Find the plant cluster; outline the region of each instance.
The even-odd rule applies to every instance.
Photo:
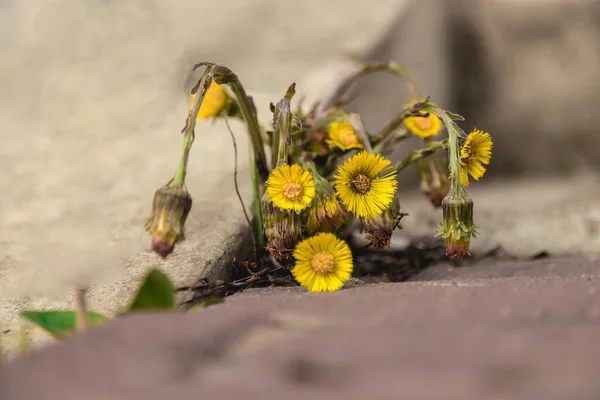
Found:
[[[197,122],[207,119],[239,118],[245,123],[252,147],[251,163],[254,187],[253,228],[257,252],[264,252],[289,269],[297,282],[312,292],[337,291],[350,279],[353,269],[352,250],[344,239],[344,233],[357,223],[371,246],[380,249],[388,247],[394,231],[399,228],[402,216],[398,191],[398,172],[414,163],[419,173],[421,189],[433,206],[443,208],[443,221],[436,235],[446,238],[448,257],[458,260],[468,254],[470,240],[477,234],[473,216],[473,203],[466,191],[470,178],[477,180],[483,176],[491,157],[492,141],[489,134],[477,129],[467,135],[456,123],[465,119],[441,108],[430,99],[422,97],[408,70],[395,63],[387,62],[365,65],[342,82],[330,96],[304,110],[300,105],[293,110],[291,103],[297,89],[292,83],[281,100],[271,106],[272,126],[262,126],[258,121],[256,108],[235,74],[229,68],[213,63],[199,63],[194,69],[205,69],[191,92],[189,111],[183,131],[183,153],[173,179],[155,193],[152,212],[147,224],[152,240],[152,249],[164,259],[184,237],[185,222],[192,205],[192,199],[185,186],[186,170]],[[411,98],[380,132],[371,132],[364,125],[359,115],[345,111],[354,84],[364,76],[377,71],[386,71],[406,79]],[[422,147],[412,151],[408,157],[395,164],[389,158],[390,151],[406,139],[415,136],[421,139]],[[439,139],[444,129],[448,139]]]

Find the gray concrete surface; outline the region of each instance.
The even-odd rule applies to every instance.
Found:
[[[290,398],[357,399],[371,398],[382,399],[596,399],[600,394],[597,371],[600,366],[600,261],[582,258],[567,258],[526,263],[491,261],[469,269],[453,269],[440,265],[435,276],[420,275],[414,283],[365,285],[329,294],[310,294],[299,288],[277,288],[246,291],[210,308],[186,314],[142,314],[122,319],[0,367],[0,393],[5,400],[32,398],[63,399],[155,399],[181,397],[268,399]]]
[[[152,265],[164,268],[178,285],[192,283],[201,276],[223,277],[246,226],[234,189],[232,143],[224,123],[201,123],[192,155],[187,185],[195,203],[188,220],[188,238],[166,262],[144,252],[150,241],[143,228],[155,190],[170,180],[180,157],[181,133],[185,118],[193,64],[202,60],[218,61],[233,69],[253,96],[263,122],[270,121],[268,103],[280,99],[288,85],[296,80],[299,93],[306,93],[313,99],[324,94],[355,64],[345,59],[345,52],[362,55],[378,37],[396,12],[402,12],[408,0],[380,0],[375,3],[319,2],[284,3],[272,1],[235,2],[179,1],[176,8],[168,1],[61,1],[32,0],[25,2],[4,2],[0,10],[4,22],[0,66],[0,169],[0,296],[0,329],[10,329],[14,333],[3,342],[10,349],[18,339],[18,310],[25,306],[40,308],[72,306],[72,290],[75,285],[92,285],[89,307],[111,315],[126,305],[143,275]],[[238,139],[240,184],[246,204],[250,205],[247,143],[241,123],[231,123]],[[48,337],[35,330],[34,342],[48,342]],[[319,29],[307,30],[297,21],[308,21]],[[343,5],[343,19],[338,18]]]

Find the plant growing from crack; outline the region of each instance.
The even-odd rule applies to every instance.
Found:
[[[288,270],[298,283],[311,291],[337,291],[350,279],[353,269],[352,250],[342,238],[354,221],[359,222],[371,246],[381,249],[389,246],[393,232],[401,228],[400,219],[408,214],[401,212],[397,183],[397,175],[410,165],[416,165],[422,190],[434,207],[443,209],[443,222],[438,234],[446,239],[448,256],[454,260],[467,256],[471,238],[477,233],[473,218],[473,204],[466,191],[470,176],[477,180],[483,176],[491,155],[492,142],[489,134],[475,130],[468,135],[455,123],[465,118],[442,109],[428,98],[423,98],[409,71],[395,62],[366,64],[343,81],[330,96],[305,111],[300,107],[292,111],[291,103],[296,91],[295,83],[290,86],[281,100],[271,106],[273,126],[265,127],[258,122],[256,108],[236,75],[229,68],[213,63],[198,63],[194,69],[204,68],[204,72],[191,92],[190,109],[185,125],[183,153],[175,177],[155,194],[152,216],[147,226],[151,236],[153,250],[164,258],[172,252],[177,242],[183,239],[185,220],[191,208],[191,198],[185,189],[186,168],[197,120],[239,118],[245,122],[252,147],[253,209],[253,229],[257,263],[262,266],[265,252],[279,265]],[[344,108],[351,98],[350,93],[356,82],[367,75],[379,71],[388,72],[406,79],[411,98],[380,132],[369,132],[358,114],[348,113]],[[415,136],[422,140],[423,147],[412,151],[408,157],[394,165],[386,156],[407,138]],[[448,137],[445,141],[437,139],[445,126]],[[166,191],[179,200],[166,201],[164,197]]]

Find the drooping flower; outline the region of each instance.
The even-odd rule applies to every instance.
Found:
[[[326,142],[332,147],[337,147],[344,151],[352,149],[362,149],[363,146],[351,123],[344,120],[336,120],[338,121],[333,121],[329,124],[328,135],[329,139]]]
[[[171,254],[176,244],[185,238],[184,232],[185,222],[192,206],[192,198],[183,186],[177,185],[166,186],[157,190],[154,196],[152,208],[152,214],[146,224],[146,229],[150,234],[152,239],[151,244],[152,250],[163,258]]]
[[[293,275],[300,285],[307,288],[309,292],[327,292],[336,291],[342,288],[347,281],[351,278],[353,267],[353,263],[351,250],[346,242],[338,238],[332,233],[321,233],[302,241],[296,247],[293,254],[296,262],[292,270]]]
[[[199,110],[197,121],[218,116],[223,110],[227,104],[228,100],[228,96],[223,85],[219,85],[213,80],[206,92]],[[189,106],[191,107],[197,94],[192,94],[189,101]]]
[[[437,116],[430,112],[428,116],[410,116],[404,119],[404,123],[406,126],[413,134],[422,138],[425,138],[437,135],[440,131],[442,127],[442,122]],[[405,104],[405,108],[410,106],[414,103]],[[421,115],[426,115],[426,112],[421,112]]]
[[[285,210],[292,210],[299,212],[309,206],[315,194],[315,184],[312,174],[301,167],[300,165],[295,164],[293,165],[281,165],[272,171],[267,181],[267,194],[269,195],[276,207]]]
[[[474,223],[473,214],[473,202],[466,192],[466,191],[462,190],[457,193],[446,196],[442,202],[443,218],[443,223],[435,236],[446,238],[446,253],[452,260],[459,260],[469,253],[470,240],[477,235],[477,228]]]
[[[261,202],[261,206],[263,225],[263,229],[268,242],[265,247],[279,261],[290,260],[295,246],[302,233],[302,229],[300,215],[292,211],[277,208],[267,193],[265,193]]]
[[[389,206],[393,200],[397,185],[397,171],[391,166],[391,162],[379,154],[373,154],[363,151],[350,158],[338,168],[335,180],[337,194],[348,210],[358,217],[367,218],[382,214]]]
[[[375,248],[381,250],[390,246],[393,233],[395,229],[400,227],[400,221],[403,216],[400,212],[400,202],[398,196],[394,196],[394,199],[390,207],[381,214],[370,218],[361,218],[362,227],[366,230],[366,240]]]
[[[486,171],[485,165],[489,164],[491,157],[491,152],[493,144],[490,134],[477,129],[474,129],[468,136],[460,150],[460,163],[459,174],[461,183],[465,186],[469,186],[469,174],[476,180],[480,179],[484,175]]]

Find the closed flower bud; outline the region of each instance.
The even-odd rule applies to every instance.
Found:
[[[398,196],[395,196],[389,208],[379,215],[374,216],[370,218],[362,218],[361,221],[363,228],[367,233],[366,236],[366,240],[375,248],[380,250],[390,246],[391,244],[391,238],[394,230],[400,226],[399,223],[403,215],[400,211],[400,204]]]
[[[473,202],[466,192],[462,191],[452,195],[450,194],[445,197],[442,202],[443,218],[443,223],[435,236],[446,238],[446,254],[453,260],[460,260],[466,255],[470,255],[469,248],[471,238],[476,236],[477,232],[473,217]]]
[[[439,150],[431,156],[417,161],[417,167],[419,175],[421,191],[426,195],[433,206],[437,208],[441,207],[442,201],[449,192],[450,187],[447,152],[443,150]]]
[[[175,244],[185,238],[184,231],[185,222],[192,206],[192,198],[183,186],[175,185],[173,186],[166,186],[156,191],[153,200],[152,215],[147,222],[146,229],[150,232],[152,239],[151,247],[153,251],[165,259],[173,251]]]
[[[269,196],[265,193],[261,204],[264,232],[267,239],[266,249],[278,260],[290,260],[296,244],[302,234],[300,215],[292,211],[283,210],[275,206]]]
[[[342,207],[336,196],[332,183],[323,178],[314,171],[313,174],[315,180],[316,194],[308,213],[307,228],[309,233],[313,234],[317,232],[333,232],[342,226],[345,220],[347,213]]]

